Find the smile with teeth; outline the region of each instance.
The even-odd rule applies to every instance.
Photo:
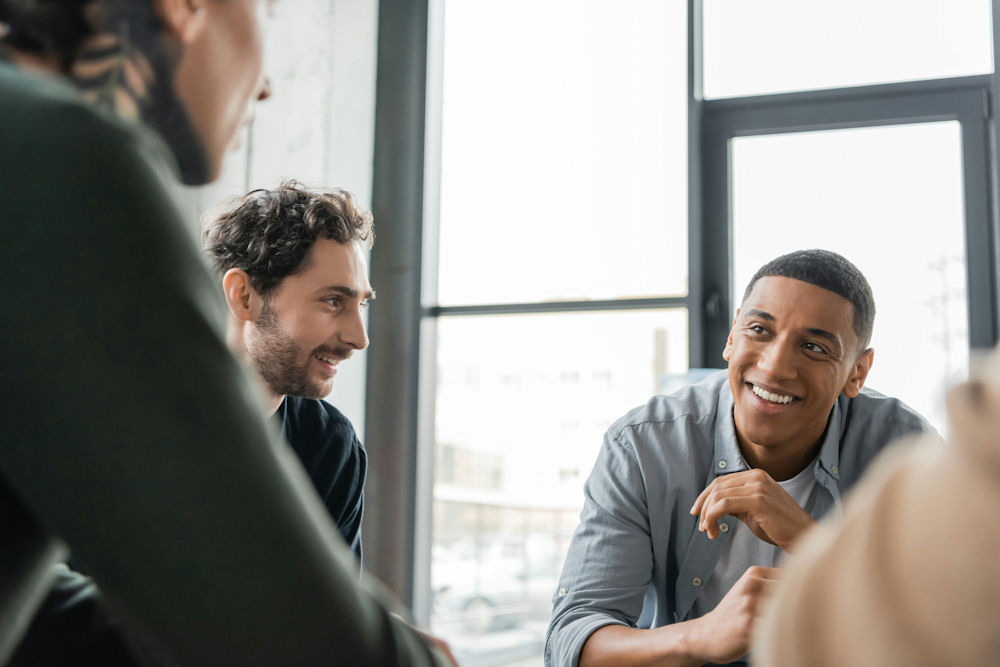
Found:
[[[324,363],[334,366],[338,364],[340,360],[331,357],[327,357],[323,355],[319,354],[313,355],[319,360]]]
[[[754,385],[752,385],[752,390],[755,395],[766,401],[779,404],[788,404],[793,400],[794,396],[783,395],[769,392]]]

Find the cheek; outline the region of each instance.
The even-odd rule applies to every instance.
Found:
[[[223,139],[225,143],[232,139],[242,122],[249,117],[249,112],[260,91],[263,80],[262,72],[263,50],[262,36],[260,26],[253,10],[243,10],[250,13],[242,16],[228,27],[226,50],[224,57],[227,63],[223,78],[229,84],[218,88],[226,90],[225,97],[219,101],[219,122],[225,126],[219,130],[226,135]]]
[[[310,353],[318,347],[322,346],[329,339],[331,326],[328,318],[321,315],[317,315],[311,317],[299,319],[294,325],[293,334],[298,344],[305,352]]]

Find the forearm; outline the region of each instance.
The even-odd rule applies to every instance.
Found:
[[[600,628],[589,637],[582,650],[579,663],[580,667],[590,667],[611,664],[622,667],[655,664],[670,667],[683,667],[701,665],[704,661],[695,655],[692,633],[693,626],[691,621],[650,629],[638,629],[617,625],[611,625]]]

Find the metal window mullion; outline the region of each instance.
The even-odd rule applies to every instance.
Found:
[[[706,347],[706,329],[710,324],[710,316],[705,312],[706,294],[706,260],[703,250],[706,246],[703,218],[706,213],[706,201],[703,196],[703,153],[701,145],[703,110],[703,0],[687,0],[687,80],[688,224],[688,361],[690,367],[704,367],[708,365]]]
[[[373,213],[381,231],[371,261],[371,279],[385,305],[371,312],[370,327],[373,344],[368,354],[366,393],[366,447],[372,462],[366,484],[364,532],[366,569],[379,578],[409,607],[413,600],[418,415],[419,357],[421,334],[421,248],[423,228],[424,153],[428,0],[380,0],[378,20],[375,138],[373,160]]]
[[[672,308],[689,308],[690,296],[680,296],[645,299],[620,299],[562,302],[534,302],[491,304],[474,304],[455,306],[430,306],[424,308],[424,317],[432,318],[458,316],[537,314],[657,309]]]
[[[993,72],[991,76],[991,86],[987,94],[986,105],[988,118],[986,135],[989,139],[990,152],[988,156],[989,180],[988,189],[991,198],[989,210],[988,245],[990,251],[989,266],[990,283],[993,289],[994,299],[990,304],[993,324],[993,344],[995,345],[1000,334],[1000,314],[1000,265],[1000,201],[1000,125],[996,109],[997,93],[1000,89],[1000,46],[997,41],[1000,36],[1000,1],[993,0],[991,9],[992,13],[992,25],[991,38],[993,54]]]
[[[992,173],[988,138],[990,134],[986,105],[970,105],[961,116],[963,185],[968,313],[968,340],[973,349],[990,349],[997,343],[997,306],[996,259],[991,211],[993,206]]]

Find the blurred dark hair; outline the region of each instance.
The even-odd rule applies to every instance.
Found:
[[[772,260],[759,269],[750,281],[744,293],[743,300],[747,298],[758,279],[769,276],[788,277],[815,285],[833,292],[850,301],[854,306],[853,326],[861,349],[867,348],[872,335],[875,307],[871,288],[866,278],[855,265],[841,255],[831,251],[819,249],[810,249],[792,252]]]
[[[95,28],[90,13],[96,0],[0,0],[0,22],[7,30],[0,37],[0,43],[15,49],[35,54],[56,56],[62,71],[66,72],[74,60],[82,43],[95,32]]]
[[[374,240],[373,220],[370,212],[360,207],[351,193],[340,189],[323,192],[312,192],[295,181],[285,181],[275,190],[257,189],[238,199],[233,208],[209,221],[204,230],[203,239],[206,252],[220,274],[237,267],[247,273],[255,290],[265,296],[286,277],[302,270],[305,258],[317,238],[331,239],[343,244],[360,241],[370,249]]]

